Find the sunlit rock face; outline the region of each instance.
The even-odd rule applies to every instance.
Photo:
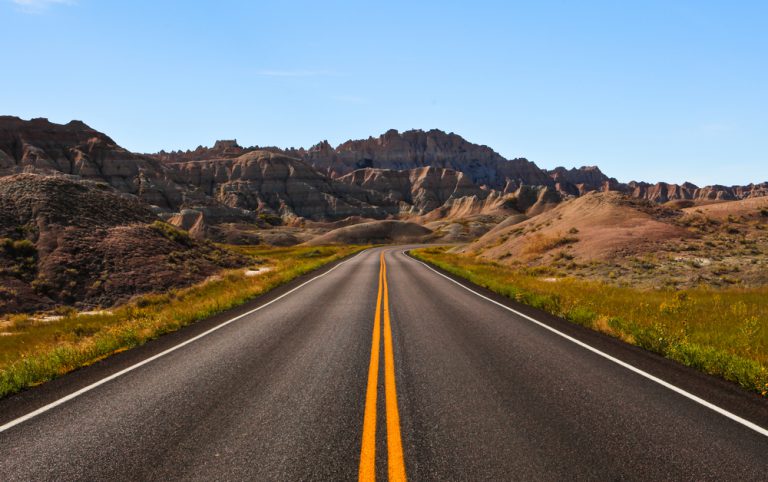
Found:
[[[553,183],[545,172],[526,159],[507,160],[487,146],[470,143],[459,135],[434,129],[429,131],[413,130],[400,133],[396,130],[390,130],[376,138],[347,141],[334,149],[325,141],[307,150],[294,150],[289,153],[302,158],[312,165],[334,177],[342,176],[360,168],[407,170],[424,167],[445,168],[464,173],[473,184],[501,190],[510,181],[517,185],[524,184],[546,185]]]
[[[252,151],[235,158],[185,162],[174,166],[179,183],[198,186],[204,194],[229,207],[260,211],[268,210],[285,217],[299,217],[313,219],[334,219],[357,215],[367,217],[382,218],[398,211],[398,204],[373,191],[369,191],[353,184],[344,183],[329,178],[302,161],[281,154],[264,151]]]

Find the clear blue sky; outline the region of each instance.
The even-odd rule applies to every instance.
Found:
[[[734,184],[768,180],[768,1],[633,1],[420,1],[354,2],[322,1],[194,1],[0,0],[2,67],[0,75],[0,113],[65,122],[77,118],[112,136],[122,146],[142,152],[211,145],[217,138],[236,138],[245,145],[309,146],[325,138],[335,145],[348,139],[379,135],[388,129],[439,128],[492,147],[506,157],[525,156],[542,167],[596,165],[622,181],[636,180]]]

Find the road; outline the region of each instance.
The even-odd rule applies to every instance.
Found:
[[[472,287],[474,292],[393,248],[371,250],[276,291],[237,311],[211,319],[0,402],[0,480],[353,480],[359,477],[396,480],[625,479],[766,480],[768,471],[768,411],[765,401],[725,383],[625,344]]]

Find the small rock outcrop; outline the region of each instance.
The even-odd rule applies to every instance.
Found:
[[[569,170],[563,167],[558,167],[547,172],[555,183],[555,189],[565,194],[573,196],[580,196],[588,192],[599,191],[611,191],[622,190],[620,183],[616,179],[607,177],[597,166],[583,166],[579,168],[573,168]]]
[[[161,151],[155,154],[151,154],[152,157],[166,163],[173,163],[205,160],[217,158],[225,158],[236,157],[252,150],[257,150],[257,148],[244,148],[238,144],[236,139],[231,140],[219,140],[215,141],[214,146],[210,148],[200,145],[195,150],[177,151],[165,152],[167,151]]]

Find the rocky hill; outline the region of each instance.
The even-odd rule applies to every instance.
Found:
[[[463,173],[471,183],[486,190],[497,190],[504,194],[513,192],[524,186],[545,186],[551,188],[563,197],[580,196],[588,192],[615,191],[637,198],[661,203],[678,200],[735,200],[768,195],[768,183],[754,184],[743,186],[711,186],[699,187],[689,183],[678,184],[634,182],[622,183],[606,175],[596,165],[569,169],[560,166],[547,172],[526,159],[507,160],[487,146],[474,144],[455,134],[434,129],[429,131],[415,130],[402,132],[391,130],[376,138],[347,141],[334,148],[326,140],[308,149],[292,149],[285,152],[304,160],[332,177],[343,177],[358,169],[385,169],[399,171],[430,167],[448,169]]]
[[[159,221],[153,211],[134,196],[121,193],[104,184],[74,180],[62,175],[17,174],[0,178],[0,312],[40,310],[59,304],[74,304],[82,307],[109,306],[141,293],[166,290],[199,281],[224,267],[233,267],[246,263],[245,259],[204,242],[193,241],[187,234]]]
[[[680,203],[660,204],[615,192],[591,192],[579,197],[571,198],[536,216],[508,217],[482,236],[458,250],[503,264],[517,267],[553,283],[574,277],[649,288],[674,288],[698,286],[725,286],[736,284],[747,286],[764,286],[768,281],[765,258],[768,253],[768,234],[765,227],[768,216],[768,197],[755,197],[741,200],[700,204],[680,208]]]
[[[157,159],[132,153],[116,144],[110,137],[89,127],[81,121],[72,121],[64,125],[52,123],[42,118],[25,121],[17,117],[0,116],[0,174],[9,174],[22,172],[63,173],[78,176],[83,179],[103,181],[120,191],[136,195],[148,204],[170,209],[179,208],[190,194],[188,190],[169,181],[166,167]]]
[[[597,191],[616,191],[636,198],[660,203],[683,200],[702,202],[743,199],[768,195],[768,183],[745,186],[711,186],[700,188],[691,184],[620,183],[593,166],[574,169],[557,168],[546,172],[524,158],[508,160],[488,147],[472,143],[455,134],[434,130],[389,131],[375,138],[348,141],[334,148],[324,141],[311,148],[286,150],[240,146],[236,140],[217,141],[212,148],[199,147],[192,151],[162,152],[150,155],[135,154],[121,147],[109,137],[76,120],[62,126],[43,119],[24,120],[8,116],[0,117],[0,176],[25,172],[72,175],[79,179],[98,181],[137,198],[167,219],[194,227],[196,235],[204,236],[221,223],[258,223],[259,216],[278,216],[286,223],[339,220],[351,216],[378,218],[402,215],[440,217],[515,210],[533,215],[566,199]]]
[[[337,219],[355,215],[373,218],[381,218],[398,212],[397,204],[374,190],[366,190],[352,183],[346,183],[328,178],[304,162],[286,155],[259,150],[249,152],[238,157],[178,163],[174,165],[174,179],[180,183],[197,187],[205,194],[220,204],[228,207],[275,214],[287,219],[296,218],[305,218],[314,220]]]
[[[729,201],[768,196],[768,182],[743,186],[726,186],[718,185],[706,186],[701,188],[691,183],[671,184],[662,182],[654,184],[642,182],[631,182],[619,189],[634,198],[644,199],[659,203],[680,200],[707,201]]]
[[[335,178],[361,168],[404,170],[426,167],[444,168],[464,173],[474,184],[500,190],[515,190],[520,184],[541,185],[552,183],[545,172],[526,159],[507,160],[487,146],[474,144],[453,133],[448,133],[435,129],[427,131],[412,130],[401,133],[393,129],[376,138],[347,141],[334,149],[325,141],[307,150],[296,150],[289,153],[305,160]]]
[[[647,200],[659,203],[682,200],[703,201],[720,201],[744,199],[768,196],[768,182],[743,186],[728,186],[716,185],[701,187],[689,182],[679,184],[660,182],[656,183],[638,182],[620,183],[614,178],[610,178],[606,175],[596,166],[585,166],[577,169],[573,168],[568,170],[560,166],[547,172],[555,183],[556,190],[566,195],[581,196],[588,192],[601,191],[605,192],[614,191],[626,194],[633,198]]]
[[[349,140],[334,148],[325,140],[310,148],[281,150],[275,147],[241,147],[234,141],[217,141],[213,148],[199,147],[193,151],[153,154],[156,159],[174,163],[180,163],[208,158],[231,158],[253,150],[266,150],[272,152],[282,152],[289,156],[303,160],[328,176],[383,192],[390,199],[401,200],[414,199],[405,180],[412,174],[399,174],[399,181],[394,181],[393,171],[411,171],[427,167],[449,170],[464,174],[466,180],[475,186],[467,190],[476,200],[463,200],[460,204],[472,204],[476,210],[478,199],[482,200],[494,190],[502,194],[513,193],[526,186],[549,187],[563,198],[581,196],[589,192],[619,192],[635,198],[661,203],[680,200],[708,201],[717,200],[735,200],[768,195],[768,183],[752,184],[745,186],[711,186],[699,187],[689,183],[676,184],[636,182],[622,183],[606,175],[596,165],[567,169],[561,166],[551,170],[542,170],[526,159],[506,159],[488,147],[472,143],[455,134],[434,129],[429,131],[415,130],[402,132],[391,130],[378,137],[359,140]],[[435,202],[425,205],[417,201],[404,210],[411,212],[422,213]],[[455,204],[458,197],[454,195],[445,200],[449,203],[435,207],[447,212],[445,208]],[[441,199],[441,194],[434,193],[428,198]],[[385,170],[391,174],[382,175]]]
[[[616,192],[602,193],[595,192],[567,201],[544,213],[516,224],[496,229],[488,233],[466,249],[479,251],[488,258],[503,260],[541,260],[548,256],[560,256],[563,251],[572,259],[587,261],[595,259],[606,260],[655,249],[660,242],[673,238],[685,238],[689,235],[684,228],[663,221],[675,213],[648,202],[629,198],[625,195]]]
[[[367,192],[351,185],[330,179],[302,161],[279,153],[243,148],[234,141],[218,141],[212,149],[202,148],[184,153],[162,153],[151,156],[132,153],[116,144],[112,139],[79,121],[61,125],[43,119],[23,120],[16,117],[0,117],[0,176],[24,172],[44,174],[65,174],[86,180],[101,181],[121,192],[133,195],[159,212],[171,215],[187,210],[199,212],[206,222],[213,225],[224,222],[256,222],[258,214],[279,215],[288,220],[298,218],[321,219],[338,219],[353,215],[380,218],[398,211],[397,207],[375,192]]]

